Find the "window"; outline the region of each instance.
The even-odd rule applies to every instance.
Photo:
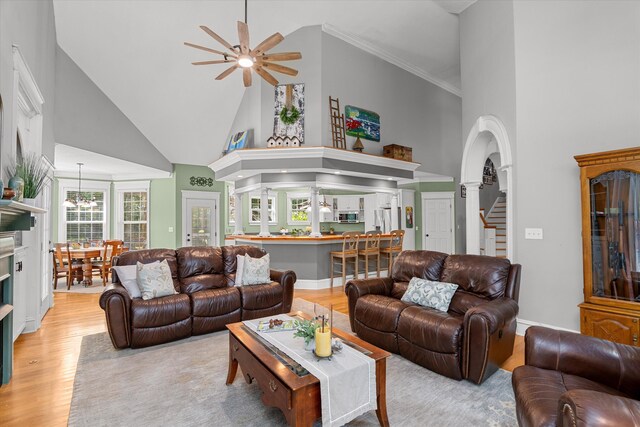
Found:
[[[132,250],[146,249],[149,245],[149,181],[142,182],[122,182],[115,183],[115,187],[117,194],[117,238],[123,240],[124,246],[128,247]]]
[[[250,193],[250,217],[249,224],[260,224],[260,204],[261,198],[259,193]],[[269,219],[269,225],[277,225],[277,199],[276,195],[269,195],[268,199]]]
[[[309,205],[310,198],[308,194],[302,193],[287,193],[287,225],[306,225],[310,223],[309,213],[305,210]]]
[[[110,194],[109,190],[110,182],[95,182],[83,180],[81,196],[87,200],[95,199],[97,206],[91,207],[64,207],[60,204],[60,217],[58,234],[60,242],[87,242],[107,239],[109,235],[109,202]],[[62,179],[59,182],[59,193],[61,200],[68,199],[76,200],[78,196],[78,180]]]

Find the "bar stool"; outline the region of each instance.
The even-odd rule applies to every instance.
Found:
[[[360,233],[358,232],[345,232],[341,235],[343,236],[342,251],[330,251],[330,285],[333,289],[334,269],[334,263],[337,258],[342,264],[342,274],[343,290],[346,283],[346,268],[347,262],[351,259],[353,259],[354,265],[354,278],[358,279],[358,248]]]
[[[365,279],[368,279],[369,267],[369,258],[373,256],[377,258],[376,263],[377,273],[376,277],[380,277],[380,242],[381,232],[376,230],[377,231],[369,231],[365,233],[365,242],[364,249],[358,249],[358,261],[360,261],[360,258],[364,258],[365,268]]]
[[[387,277],[390,277],[393,263],[393,256],[398,254],[402,252],[403,240],[405,232],[404,230],[392,230],[390,233],[391,236],[389,246],[380,249],[380,253],[384,255],[388,255],[388,266]]]

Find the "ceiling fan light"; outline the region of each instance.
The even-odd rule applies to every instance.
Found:
[[[255,61],[251,56],[247,55],[240,55],[238,58],[237,63],[240,67],[245,68],[249,68],[253,66]]]

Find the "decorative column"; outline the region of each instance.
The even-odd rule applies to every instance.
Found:
[[[466,191],[466,233],[467,239],[466,250],[467,254],[480,254],[480,227],[479,204],[479,190],[480,182],[474,182],[470,183],[465,183]]]
[[[243,204],[242,206],[243,198],[243,193],[234,192],[235,213],[234,218],[235,224],[234,235],[244,235],[243,226]]]
[[[391,229],[394,230],[400,229],[398,210],[399,204],[398,193],[394,192],[392,195],[390,204],[391,208]]]
[[[318,203],[319,195],[319,188],[315,187],[310,187],[311,221],[311,229],[310,237],[320,237],[321,235],[320,231],[319,212],[319,201]]]
[[[266,237],[271,236],[269,229],[269,211],[268,204],[269,188],[261,188],[260,209],[260,233],[257,235],[261,237]]]

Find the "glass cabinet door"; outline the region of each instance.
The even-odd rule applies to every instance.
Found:
[[[614,170],[598,176],[589,180],[592,264],[592,292],[594,296],[629,301],[640,302],[640,174],[625,170]]]

